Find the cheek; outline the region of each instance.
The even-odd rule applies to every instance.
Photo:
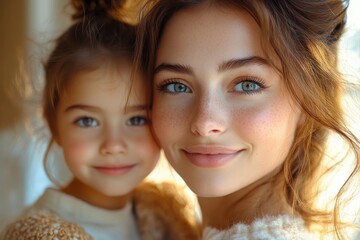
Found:
[[[252,109],[234,113],[235,117],[233,118],[238,120],[234,124],[239,131],[241,131],[241,135],[250,140],[250,144],[254,144],[262,142],[265,143],[265,142],[269,144],[263,146],[273,147],[275,143],[284,143],[288,145],[291,144],[295,132],[297,121],[296,114],[289,106],[285,106],[281,107],[275,105],[273,106],[268,106],[264,108]]]
[[[153,116],[153,124],[154,132],[157,137],[163,137],[167,135],[168,135],[169,131],[174,131],[179,122],[177,118],[170,112],[166,111],[162,111],[161,109],[158,109],[154,111]]]
[[[188,119],[188,115],[186,110],[186,106],[180,102],[174,102],[163,99],[164,100],[157,99],[155,96],[152,116],[154,133],[159,140],[162,147],[165,147],[162,145],[168,143],[168,141],[172,141],[172,139],[177,138],[177,135],[182,132],[185,133],[184,128],[186,128],[186,119]]]
[[[93,142],[89,139],[78,138],[72,137],[74,138],[68,138],[72,140],[70,140],[66,142],[66,143],[62,145],[63,152],[66,159],[78,159],[78,160],[91,158],[91,157],[97,149]]]
[[[241,111],[235,113],[235,119],[237,119],[237,121],[233,124],[236,125],[238,129],[242,130],[245,136],[261,136],[269,132],[269,127],[274,128],[277,124],[277,120],[275,115],[274,112],[270,111],[267,109],[253,109],[249,110]]]
[[[132,136],[131,143],[132,141],[133,149],[134,153],[135,153],[141,158],[146,160],[147,161],[151,161],[155,162],[158,160],[160,152],[160,148],[159,147],[152,136],[150,130],[146,130],[146,132],[140,132],[137,134]]]

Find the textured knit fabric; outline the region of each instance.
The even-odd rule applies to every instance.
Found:
[[[208,227],[204,229],[203,236],[203,240],[272,240],[308,240],[317,239],[311,234],[310,234],[303,221],[301,218],[284,215],[279,216],[271,217],[266,217],[256,220],[252,224],[248,225],[240,223],[236,224],[230,228],[222,231],[212,228]]]
[[[81,200],[57,190],[49,188],[31,208],[27,210],[26,215],[36,217],[45,216],[46,212],[44,210],[55,215],[66,222],[75,223],[82,228],[95,239],[130,239],[139,240],[140,238],[134,214],[132,212],[131,202],[120,210],[108,210],[99,208],[91,205]]]
[[[25,215],[7,227],[2,235],[1,239],[8,240],[34,239],[55,240],[71,239],[72,240],[91,240],[132,239],[136,240],[141,239],[147,240],[164,239],[199,239],[199,232],[193,215],[191,215],[185,200],[175,195],[174,188],[171,184],[162,184],[156,185],[147,183],[141,185],[134,193],[134,200],[121,210],[111,211],[98,208],[90,205],[80,200],[54,189],[48,189],[40,199],[27,211]]]
[[[80,227],[76,224],[73,224],[65,221],[48,211],[42,210],[30,216],[25,216],[20,218],[6,229],[4,233],[1,236],[1,240],[67,240],[92,240],[93,238]]]

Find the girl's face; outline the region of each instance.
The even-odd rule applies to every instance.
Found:
[[[161,146],[171,164],[196,194],[203,197],[223,196],[241,189],[275,171],[284,161],[292,143],[300,114],[299,110],[291,100],[280,74],[270,65],[260,41],[262,37],[260,29],[252,17],[244,11],[235,11],[213,6],[203,6],[180,11],[171,18],[164,30],[158,49],[154,79],[153,125]]]
[[[72,77],[66,89],[62,94],[57,113],[57,119],[58,135],[56,139],[62,148],[66,162],[77,181],[84,187],[107,196],[120,196],[128,193],[152,171],[156,164],[159,156],[159,149],[154,141],[150,131],[146,112],[147,104],[144,89],[139,80],[142,76],[136,75],[131,93],[128,99],[131,70],[130,62],[116,68],[112,66],[103,65],[96,70],[88,72],[81,72]]]

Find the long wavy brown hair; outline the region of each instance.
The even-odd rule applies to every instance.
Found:
[[[272,49],[267,53],[270,60],[275,53],[281,64],[277,68],[280,72],[287,87],[292,97],[298,104],[302,111],[302,120],[297,129],[293,143],[280,172],[274,180],[282,178],[286,181],[284,190],[288,204],[293,207],[294,211],[300,214],[309,226],[316,223],[326,227],[334,227],[338,238],[342,238],[342,223],[340,215],[340,210],[345,202],[346,192],[354,180],[359,167],[360,142],[348,128],[342,106],[342,98],[346,89],[346,83],[337,66],[339,40],[344,31],[346,20],[346,12],[349,3],[345,0],[288,0],[284,1],[268,0],[161,0],[150,1],[144,11],[138,33],[136,55],[136,64],[152,78],[159,44],[163,30],[170,18],[180,10],[203,4],[211,4],[229,8],[246,10],[255,20],[261,29],[263,49]],[[333,133],[339,135],[347,144],[354,159],[354,167],[335,196],[333,207],[329,210],[316,208],[315,203],[316,196],[320,194],[318,180],[329,172],[341,168],[341,164],[346,158],[337,159],[334,164],[328,164],[326,168],[323,167],[326,160],[328,136]],[[149,81],[149,89],[153,87],[152,81]]]

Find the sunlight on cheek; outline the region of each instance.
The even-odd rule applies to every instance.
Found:
[[[160,153],[160,149],[157,144],[153,141],[145,140],[140,140],[139,138],[139,142],[138,140],[134,150],[139,157],[139,158],[144,159],[147,161],[157,161],[159,158]]]
[[[178,131],[183,131],[185,134],[184,126],[186,122],[181,116],[178,116],[178,114],[161,112],[155,112],[157,113],[153,115],[154,117],[154,126],[153,124],[154,130],[154,134],[159,140],[161,144],[162,145],[166,145],[170,143],[169,140],[172,142],[174,138],[178,135]]]
[[[97,148],[92,144],[81,140],[82,141],[73,141],[63,147],[64,149],[64,153],[68,153],[64,156],[67,158],[80,160],[81,159],[91,159],[92,155],[93,157]]]
[[[262,136],[268,138],[270,137],[276,139],[280,137],[283,132],[288,132],[287,125],[288,127],[288,122],[286,122],[284,118],[286,116],[282,112],[269,109],[265,109],[261,110],[257,109],[251,109],[253,110],[241,111],[236,112],[233,118],[233,124],[243,131],[245,136],[261,137]]]
[[[153,110],[153,123],[157,125],[159,129],[160,128],[165,130],[170,129],[184,125],[184,120],[190,116],[192,111],[196,111],[195,106],[191,98],[186,99],[182,99],[174,98],[162,98],[154,101]]]

